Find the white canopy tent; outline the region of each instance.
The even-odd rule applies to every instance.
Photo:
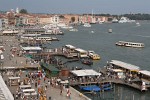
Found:
[[[77,76],[100,76],[102,74],[95,71],[92,69],[87,69],[83,70],[74,70],[70,72]]]
[[[131,64],[120,61],[116,60],[113,60],[109,63],[115,65],[119,67],[121,67],[125,69],[127,69],[131,71],[139,71],[141,69],[139,67]]]
[[[144,70],[142,70],[138,72],[141,72],[139,73],[146,75],[150,77],[150,71]]]

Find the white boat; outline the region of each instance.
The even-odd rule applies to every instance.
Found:
[[[84,23],[84,25],[82,26],[87,27],[91,27],[90,23]]]
[[[91,33],[96,33],[93,31],[91,31]]]
[[[139,22],[136,22],[136,26],[141,26]]]
[[[52,41],[52,37],[36,37],[35,40],[40,41]]]
[[[125,17],[121,17],[121,19],[117,22],[121,23],[134,22],[136,21],[134,20],[130,20],[129,18]]]
[[[67,29],[72,29],[74,27],[70,26],[64,26],[60,28]]]
[[[112,21],[112,23],[118,23],[118,21],[115,17]]]
[[[111,33],[112,33],[112,29],[108,29],[108,32]]]
[[[74,31],[75,32],[79,30],[77,29],[73,28],[68,31]]]
[[[100,56],[93,51],[88,51],[88,55],[91,59],[96,60],[100,60]]]
[[[139,48],[143,48],[144,47],[144,43],[140,43],[130,42],[123,41],[120,41],[116,42],[116,45],[119,46],[132,47]]]

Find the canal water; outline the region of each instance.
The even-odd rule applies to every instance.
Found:
[[[136,24],[134,23],[111,23],[97,24],[93,24],[92,27],[88,28],[81,26],[76,26],[77,29],[78,27],[78,32],[71,32],[67,30],[63,30],[65,32],[63,36],[59,36],[57,37],[61,40],[58,42],[52,42],[51,45],[48,45],[49,48],[61,47],[67,44],[70,44],[76,47],[78,47],[87,50],[92,50],[99,54],[101,58],[102,59],[98,61],[94,61],[94,64],[91,66],[84,65],[79,62],[68,63],[66,66],[70,67],[74,67],[91,68],[98,70],[104,66],[105,66],[107,61],[115,60],[119,60],[128,63],[138,66],[142,69],[150,71],[150,21],[140,21],[140,26],[136,26]],[[116,85],[114,90],[99,94],[95,96],[94,96],[90,94],[85,94],[88,96],[93,100],[150,100],[150,92],[141,93],[140,91],[124,86]],[[114,45],[118,41],[119,41],[140,42],[145,44],[145,48],[137,48],[121,47]],[[108,29],[112,29],[112,33],[108,33]]]

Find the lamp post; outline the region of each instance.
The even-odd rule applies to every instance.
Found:
[[[1,58],[0,61],[1,75],[3,76],[3,62]]]

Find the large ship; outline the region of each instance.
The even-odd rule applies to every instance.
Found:
[[[129,18],[125,17],[121,17],[121,19],[117,22],[121,23],[134,22],[136,21],[134,20],[130,20]]]

